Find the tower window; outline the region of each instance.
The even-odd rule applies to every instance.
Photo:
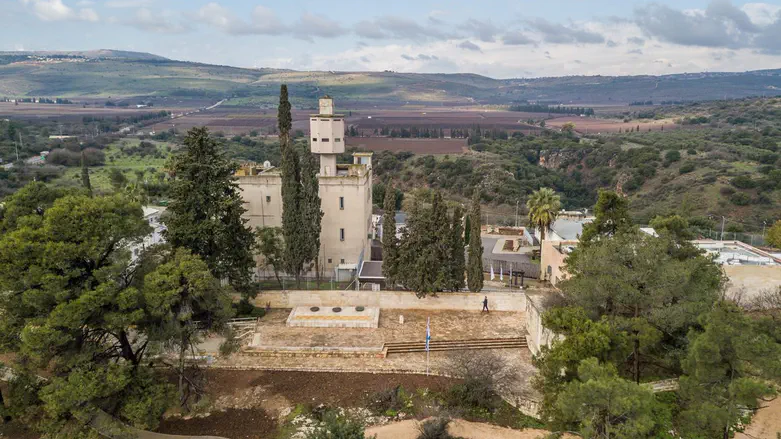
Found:
[[[341,142],[341,138],[336,138],[335,137],[334,142],[338,143]]]
[[[343,259],[340,260],[342,265],[343,264],[345,263],[345,260]]]
[[[323,138],[322,137],[321,142],[329,142],[330,139],[328,138]]]
[[[340,228],[340,241],[344,241],[345,239],[345,233],[344,228]]]
[[[266,196],[266,201],[267,203],[271,202],[271,196]]]
[[[344,210],[344,197],[339,197],[339,206],[340,210]]]
[[[328,260],[327,260],[330,265],[332,262],[332,258],[328,258]]]
[[[313,142],[317,142],[317,138],[314,138],[313,136],[312,140]]]

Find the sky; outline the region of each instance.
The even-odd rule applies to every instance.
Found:
[[[0,51],[113,49],[148,52],[174,59],[242,67],[263,67],[308,70],[474,73],[497,78],[511,78],[580,75],[620,75],[661,74],[708,71],[738,71],[781,68],[781,0],[763,3],[722,0],[635,1],[623,0],[476,0],[394,0],[386,1],[352,0],[304,1],[209,0],[0,0]]]

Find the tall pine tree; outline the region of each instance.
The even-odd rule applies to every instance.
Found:
[[[175,178],[171,186],[171,201],[164,218],[166,239],[172,246],[187,248],[205,262],[214,276],[219,279],[227,279],[232,286],[246,296],[253,296],[250,285],[252,271],[255,267],[253,252],[255,237],[251,228],[245,224],[249,221],[241,216],[246,212],[234,174],[238,165],[226,157],[217,141],[210,135],[206,127],[191,129],[184,140],[185,150],[171,159],[167,167]]]
[[[385,189],[383,222],[382,229],[382,239],[383,261],[382,268],[386,283],[386,287],[393,287],[396,283],[398,277],[399,263],[399,243],[396,234],[395,207],[396,203],[395,188],[389,184]]]
[[[470,233],[468,254],[467,277],[468,287],[470,291],[475,292],[481,291],[483,286],[483,268],[482,259],[483,251],[481,237],[481,219],[480,194],[478,190],[475,190],[469,215],[470,217]]]
[[[449,230],[450,234],[449,245],[450,273],[450,279],[449,290],[454,291],[460,291],[464,286],[465,260],[465,247],[463,235],[464,231],[463,220],[463,212],[460,206],[456,206],[453,211],[451,223]]]
[[[434,195],[428,223],[429,228],[427,236],[429,241],[428,245],[432,254],[431,259],[435,261],[434,269],[430,269],[432,276],[431,282],[433,291],[442,291],[451,288],[450,278],[452,273],[449,242],[450,238],[450,223],[446,206],[442,196],[441,192],[437,191]]]

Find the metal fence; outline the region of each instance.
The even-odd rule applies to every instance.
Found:
[[[525,278],[529,278],[540,279],[540,265],[531,262],[509,261],[493,258],[483,257],[483,271],[487,273],[490,272],[492,267],[497,278],[500,277],[500,272],[504,278],[504,276],[521,275]]]
[[[767,245],[766,240],[766,236],[762,234],[747,233],[739,232],[723,232],[723,238],[720,230],[708,229],[710,230],[700,230],[699,232],[703,237],[707,239],[731,241],[739,241],[754,246],[763,246]]]

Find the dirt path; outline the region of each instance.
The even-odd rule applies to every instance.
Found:
[[[514,430],[481,423],[470,422],[458,419],[451,422],[448,429],[451,434],[458,437],[462,437],[466,439],[539,439],[544,438],[548,431],[535,429]],[[377,435],[377,439],[416,439],[419,433],[417,427],[419,422],[415,420],[407,420],[378,427],[373,427],[366,430],[366,436]]]
[[[743,433],[736,433],[735,439],[776,439],[778,434],[781,433],[781,396],[768,403],[763,403],[761,408],[753,418],[751,423]]]

